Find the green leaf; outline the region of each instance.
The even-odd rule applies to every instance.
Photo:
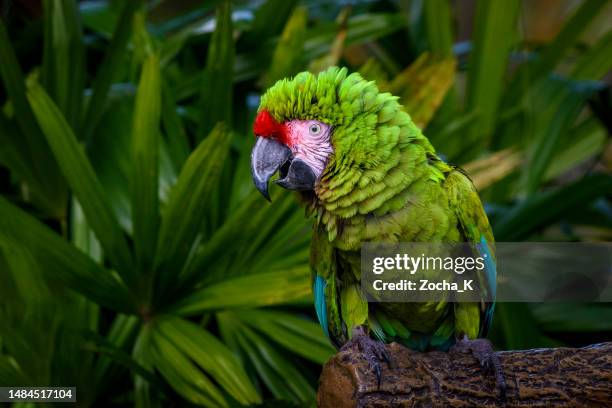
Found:
[[[133,231],[131,204],[130,181],[133,164],[132,159],[132,126],[125,126],[133,122],[135,99],[131,92],[111,95],[109,107],[101,119],[105,124],[95,129],[88,151],[88,156],[103,187],[108,197],[114,213],[123,229],[129,234]],[[162,207],[176,181],[178,171],[173,164],[166,146],[166,141],[162,137],[159,147],[159,200]]]
[[[110,101],[110,106],[101,118],[104,125],[96,128],[90,140],[88,147],[88,156],[108,198],[114,214],[124,231],[131,233],[132,229],[131,201],[129,180],[132,168],[131,149],[132,129],[130,125],[133,119],[134,98],[130,95],[114,96]]]
[[[555,304],[546,304],[536,305],[534,311],[534,315],[542,329],[548,332],[597,332],[612,331],[612,319],[609,318],[612,314],[612,309],[609,304],[573,304],[557,303]]]
[[[580,180],[558,189],[535,195],[515,206],[496,222],[493,226],[495,236],[497,241],[513,241],[525,239],[533,232],[560,219],[565,214],[570,214],[578,208],[585,206],[597,198],[612,190],[612,177],[601,174],[586,176]]]
[[[119,279],[109,271],[102,268],[88,257],[27,214],[0,197],[0,241],[10,241],[29,248],[31,254],[40,266],[42,271],[50,281],[58,281],[98,303],[111,309],[129,313],[133,313],[135,309],[134,303],[128,291]]]
[[[81,206],[78,201],[73,196],[70,216],[71,218],[70,226],[71,230],[71,240],[76,247],[91,257],[95,261],[99,263],[103,262],[103,254],[99,243],[86,220]]]
[[[262,81],[264,90],[274,84],[278,80],[296,74],[304,67],[303,52],[305,32],[308,18],[308,9],[304,7],[296,7],[288,21],[276,46],[268,69],[264,75]]]
[[[163,81],[162,86],[162,121],[165,132],[166,140],[166,144],[176,173],[178,173],[182,167],[190,152],[189,140],[187,136],[181,119],[177,112],[177,106],[173,90],[167,85],[167,81]]]
[[[72,358],[64,352],[67,345],[74,344],[75,336],[63,330],[67,323],[73,327],[85,323],[80,312],[85,309],[80,307],[83,299],[72,292],[63,289],[60,282],[43,274],[43,271],[34,255],[38,255],[36,246],[22,244],[18,237],[4,235],[3,226],[0,226],[0,278],[2,282],[2,307],[0,311],[0,335],[3,351],[13,357],[18,366],[27,377],[25,385],[35,383],[48,383],[51,376],[58,381],[63,381],[63,373],[71,371],[74,367]],[[51,364],[53,359],[63,360],[63,369],[55,371],[53,376]],[[44,337],[39,335],[41,325],[47,329]],[[73,348],[71,356],[81,354]],[[85,369],[87,362],[85,358],[82,362]],[[61,346],[56,344],[61,340]]]
[[[223,224],[220,228],[215,231],[208,241],[198,247],[190,258],[184,269],[183,273],[180,277],[186,287],[196,283],[206,274],[210,272],[216,264],[223,260],[227,256],[234,256],[227,249],[231,247],[239,248],[241,243],[250,236],[256,227],[252,221],[256,218],[253,215],[262,210],[262,199],[259,192],[253,191],[250,195],[246,197],[238,208],[233,211],[231,216]]]
[[[63,216],[67,198],[65,184],[57,164],[51,154],[47,143],[37,124],[31,108],[27,101],[24,78],[16,56],[9,39],[4,22],[0,18],[0,70],[0,75],[4,83],[6,92],[10,100],[15,113],[15,118],[23,133],[26,148],[33,171],[38,181],[37,186],[45,189],[40,193],[47,199],[44,207],[50,214],[58,218]]]
[[[25,376],[21,370],[18,365],[12,357],[4,355],[0,355],[0,383],[13,386],[26,386],[28,382]]]
[[[291,401],[305,401],[310,400],[314,397],[315,391],[298,370],[296,366],[292,364],[278,352],[277,348],[267,342],[260,336],[248,327],[236,321],[231,314],[219,314],[219,320],[225,334],[232,337],[231,341],[236,342],[245,353],[247,357],[259,375],[275,397]]]
[[[588,27],[590,22],[598,15],[600,11],[609,1],[593,0],[585,0],[568,19],[561,30],[550,44],[548,44],[539,56],[535,65],[529,72],[529,80],[533,82],[554,69],[570,47],[572,47]]]
[[[32,253],[26,246],[20,245],[19,241],[3,240],[0,244],[0,250],[3,254],[7,267],[10,276],[3,277],[3,280],[7,286],[9,278],[14,286],[13,290],[27,308],[44,307],[45,303],[49,301],[49,297],[51,293],[41,273],[39,266],[36,262]]]
[[[566,55],[580,40],[584,32],[588,28],[590,23],[598,14],[607,1],[593,0],[587,0],[578,5],[575,11],[567,20],[560,31],[550,43],[545,45],[542,50],[534,54],[533,58],[520,65],[513,76],[512,80],[504,95],[503,106],[503,116],[507,116],[509,112],[513,112],[522,107],[517,105],[517,101],[521,105],[529,100],[524,101],[525,95],[532,90],[532,86],[537,86],[539,81],[553,75],[556,67],[561,63]],[[508,147],[515,138],[516,131],[508,130],[505,125],[503,136],[496,138],[495,143],[498,147]]]
[[[329,339],[323,334],[323,330],[319,324],[291,314],[283,312],[263,310],[242,310],[235,314],[240,320],[254,329],[263,333],[287,349],[315,363],[322,364],[335,354],[335,350],[331,345]]]
[[[470,130],[467,141],[472,142],[480,140],[480,145],[488,145],[494,126],[499,102],[501,97],[509,52],[517,39],[517,18],[520,5],[520,0],[510,0],[501,2],[492,0],[479,0],[477,4],[474,24],[473,49],[470,55],[467,82],[467,110],[477,112],[478,115]]]
[[[258,234],[254,235],[255,239],[246,242],[244,248],[241,249],[241,253],[249,254],[248,257],[236,259],[233,267],[248,271],[251,273],[268,271],[278,269],[284,269],[307,264],[309,258],[307,253],[311,236],[311,223],[305,218],[302,210],[296,203],[292,194],[283,194],[284,203],[280,202],[278,207],[272,206],[268,216],[260,219]],[[268,223],[272,224],[272,228],[268,228]]]
[[[156,53],[157,45],[154,39],[148,29],[147,22],[147,9],[141,8],[135,12],[132,25],[131,50],[130,78],[136,78],[140,69],[140,66],[144,64],[146,60],[151,54]]]
[[[203,221],[207,211],[207,205],[223,168],[230,147],[230,134],[224,125],[218,125],[190,156],[183,167],[176,184],[171,192],[163,215],[156,254],[155,270],[160,274],[156,287],[157,291],[166,290],[171,281],[182,269],[191,250],[197,235],[201,230]]]
[[[132,151],[131,192],[134,250],[140,273],[150,275],[156,247],[159,223],[159,165],[161,101],[161,85],[159,61],[157,55],[151,54],[144,63],[136,97],[132,129]]]
[[[27,184],[28,188],[31,189],[32,201],[44,209],[49,205],[48,199],[45,194],[45,188],[39,185],[39,180],[36,175],[30,160],[27,142],[20,130],[13,121],[8,121],[2,113],[0,113],[0,146],[3,146],[0,150],[0,162],[12,171],[14,175],[20,178],[22,182]],[[50,214],[55,210],[49,206],[47,210]]]
[[[249,404],[260,403],[261,399],[238,361],[229,349],[214,336],[196,325],[181,318],[168,316],[158,319],[157,328],[161,334],[179,350],[192,359],[207,373],[212,377],[235,399],[242,404]]]
[[[456,61],[453,57],[445,58],[439,58],[425,52],[413,63],[394,78],[389,85],[389,92],[400,97],[400,101],[415,123],[421,129],[425,128],[439,107],[454,83],[455,75]]]
[[[364,64],[360,66],[358,71],[364,79],[375,81],[380,91],[384,91],[388,90],[389,84],[389,76],[385,69],[379,60],[373,57],[369,57]]]
[[[53,4],[46,0],[42,0],[42,5],[43,17],[42,21],[43,33],[43,46],[41,72],[40,75],[41,76],[40,81],[42,85],[53,98],[56,90],[53,81],[54,81],[55,69],[54,65],[53,36],[54,27],[53,12]]]
[[[105,38],[111,38],[120,18],[116,5],[121,4],[118,2],[96,2],[86,1],[79,3],[79,10],[84,26],[89,29]],[[137,1],[128,3],[138,3]]]
[[[265,260],[282,261],[291,253],[291,247],[286,243],[292,243],[305,234],[301,231],[307,224],[292,195],[285,192],[274,190],[272,197],[273,201],[270,205],[264,201],[260,194],[252,189],[250,194],[215,233],[202,245],[197,248],[186,267],[182,279],[189,285],[200,280],[215,281],[221,272],[225,278],[235,273],[243,275],[257,270],[261,272],[270,271],[271,262]]]
[[[582,110],[586,100],[596,89],[588,84],[577,82],[571,82],[559,80],[550,80],[533,89],[527,98],[530,118],[533,122],[529,128],[532,132],[529,148],[528,165],[524,166],[523,178],[524,182],[524,188],[528,194],[534,193],[538,188],[564,137],[568,136],[569,130]]]
[[[123,63],[126,57],[126,50],[128,42],[130,38],[134,13],[139,8],[139,1],[129,1],[124,3],[124,7],[108,48],[104,59],[95,77],[92,87],[92,93],[86,108],[83,130],[85,140],[89,141],[94,130],[103,114],[109,91],[113,82],[124,68]]]
[[[512,148],[508,148],[463,165],[462,167],[469,176],[477,190],[481,191],[489,187],[510,174],[518,168],[523,162],[523,155]]]
[[[172,189],[176,183],[178,175],[178,171],[176,170],[169,152],[169,148],[167,146],[167,141],[162,138],[159,145],[159,197],[162,210],[164,205],[168,200],[168,198]]]
[[[112,211],[102,187],[90,163],[68,124],[57,107],[37,82],[31,81],[28,88],[28,98],[38,121],[57,160],[66,179],[81,205],[88,221],[104,249],[106,255],[122,276],[132,283],[134,276],[133,263],[126,239]]]
[[[521,303],[498,303],[496,306],[492,330],[490,337],[496,342],[504,344],[505,349],[514,350],[519,350],[537,347],[558,347],[558,345],[543,335],[535,321],[533,316],[527,304]]]
[[[216,27],[211,39],[207,56],[206,68],[201,87],[202,91],[200,96],[202,109],[200,125],[198,129],[198,136],[200,141],[219,121],[231,126],[232,110],[233,88],[234,46],[232,22],[231,16],[232,10],[231,1],[225,1],[217,7],[216,18]]]
[[[204,373],[198,369],[188,356],[176,348],[174,344],[168,340],[154,326],[151,331],[151,342],[152,346],[150,352],[155,367],[175,390],[185,398],[191,402],[209,407],[228,407],[228,404],[221,392]]]
[[[423,3],[423,16],[425,20],[426,40],[428,44],[428,48],[435,55],[444,57],[448,57],[452,56],[453,37],[452,31],[451,8],[449,0],[425,0]]]
[[[76,1],[67,1],[57,2],[50,0],[43,1],[45,17],[45,28],[43,64],[43,83],[48,92],[64,115],[69,124],[75,129],[80,129],[81,112],[85,74],[85,59],[82,32]]]
[[[449,119],[439,130],[430,132],[428,136],[432,143],[436,148],[439,151],[453,161],[460,163],[463,162],[456,157],[459,155],[462,149],[463,137],[468,132],[470,127],[474,124],[478,115],[474,112],[467,112],[457,116],[453,119]]]
[[[255,44],[261,44],[261,41],[269,38],[275,35],[279,34],[288,21],[293,10],[297,3],[297,0],[266,0],[255,12],[255,17],[251,27],[251,31],[247,34],[252,40],[251,42]]]
[[[150,20],[155,20],[159,19],[159,14],[163,14],[164,21],[160,23],[150,24],[154,33],[158,37],[163,37],[164,41],[160,45],[160,58],[161,66],[165,68],[172,62],[177,55],[184,51],[184,45],[193,38],[205,35],[204,32],[213,31],[209,26],[211,13],[222,0],[211,0],[202,4],[194,3],[182,3],[174,7],[171,18],[167,19],[162,7],[156,8],[162,12],[158,14],[155,9],[151,10],[151,16]],[[181,5],[186,5],[182,9]]]
[[[3,348],[5,352],[14,358],[15,362],[27,380],[26,384],[39,383],[47,383],[50,378],[50,366],[53,342],[57,340],[59,318],[49,313],[52,309],[48,307],[45,311],[39,308],[28,310],[27,314],[21,315],[19,320],[14,319],[0,321],[0,333],[3,337]],[[46,324],[47,330],[47,336],[37,336],[41,324]]]
[[[366,13],[349,18],[347,25],[347,34],[345,42],[346,48],[350,45],[370,42],[383,37],[405,27],[406,23],[401,15],[389,13]],[[337,25],[334,23],[327,23],[327,24],[307,30],[304,51],[304,58],[308,60],[326,53],[330,50],[337,32]]]
[[[245,256],[235,260],[248,269],[246,270],[251,270],[250,265],[258,263],[259,259],[254,259],[253,255],[256,253],[263,257],[269,252],[271,247],[277,242],[276,235],[282,229],[286,227],[291,227],[296,225],[291,218],[293,214],[297,213],[299,208],[293,195],[284,191],[278,191],[272,198],[273,202],[270,204],[265,203],[260,196],[258,197],[260,204],[259,209],[251,214],[251,218],[244,223],[242,228],[250,233],[247,239],[243,239],[240,251]],[[304,216],[302,211],[299,218],[303,220]],[[283,242],[284,247],[288,242]]]
[[[552,180],[567,171],[603,151],[607,137],[607,131],[603,124],[595,117],[590,117],[568,131],[571,137],[567,138],[566,142],[560,146],[554,158],[552,159],[545,176],[544,180]]]
[[[154,368],[154,361],[155,355],[151,339],[151,335],[152,329],[150,325],[143,325],[134,344],[133,355],[135,361],[146,369],[152,371]],[[159,389],[150,383],[144,378],[136,374],[134,377],[134,403],[137,408],[143,408],[162,407],[159,398]]]
[[[84,337],[94,344],[86,346],[86,348],[109,358],[122,366],[126,367],[136,374],[144,378],[152,384],[159,386],[161,386],[159,379],[149,369],[142,366],[136,361],[125,351],[112,342],[93,332],[85,332]]]
[[[104,341],[118,349],[128,351],[126,348],[133,340],[136,336],[137,330],[140,326],[140,320],[135,316],[131,316],[119,314],[113,320],[107,335]],[[107,386],[115,380],[120,372],[118,365],[110,358],[101,357],[96,363],[93,374],[95,386],[94,388],[101,394],[107,390]],[[149,367],[144,368],[149,370]]]
[[[348,18],[349,18],[352,9],[348,6],[344,6],[340,11],[336,20],[338,26],[336,35],[332,43],[328,53],[318,58],[311,60],[308,66],[308,70],[313,73],[319,73],[332,66],[338,66],[344,50],[344,45],[347,35]],[[301,51],[303,44],[298,48]]]
[[[571,75],[574,79],[595,80],[600,79],[612,70],[612,30],[606,33],[591,49],[584,54],[576,64]]]
[[[349,18],[345,43],[345,48],[351,45],[370,42],[390,34],[404,27],[406,24],[402,16],[389,13],[370,13]],[[335,23],[326,23],[306,31],[306,39],[304,43],[304,60],[308,61],[329,52],[337,32],[337,27]],[[262,64],[256,52],[237,54],[235,59],[233,81],[238,82],[258,77],[268,64]],[[205,72],[198,72],[192,75],[181,78],[177,88],[177,99],[181,100],[192,96],[200,89]],[[278,39],[268,41],[265,46],[274,49],[275,43]]]
[[[181,314],[191,315],[200,313],[204,311],[229,308],[253,307],[286,303],[310,296],[311,290],[309,277],[310,273],[308,267],[303,266],[288,270],[283,270],[244,276],[225,280],[208,286],[199,290],[179,301],[172,309]]]

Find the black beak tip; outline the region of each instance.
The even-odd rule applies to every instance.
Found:
[[[261,189],[259,190],[264,197],[268,202],[271,202],[271,198],[267,189],[267,186],[265,189]]]
[[[256,188],[268,202],[272,202],[269,194],[268,184],[268,180],[262,180],[254,179],[254,183]]]

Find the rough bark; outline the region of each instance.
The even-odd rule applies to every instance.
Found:
[[[317,397],[319,406],[336,408],[353,407],[481,407],[612,407],[612,343],[602,343],[583,348],[561,348],[498,352],[507,384],[505,400],[499,400],[494,375],[480,366],[472,355],[455,352],[436,352],[420,353],[409,350],[397,344],[388,345],[387,350],[391,358],[392,366],[382,363],[382,381],[379,389],[374,371],[355,348],[339,352],[326,363],[322,373]]]

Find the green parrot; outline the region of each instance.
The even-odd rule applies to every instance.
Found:
[[[475,340],[485,336],[491,323],[494,305],[490,297],[479,302],[460,302],[382,303],[368,302],[360,286],[360,250],[363,242],[408,242],[473,243],[475,250],[487,255],[486,267],[479,277],[482,292],[494,297],[496,281],[494,238],[480,199],[470,179],[461,169],[446,163],[437,156],[434,148],[393,95],[379,91],[375,83],[364,79],[357,73],[348,74],[347,69],[332,67],[318,74],[303,72],[290,79],[280,80],[262,96],[253,128],[256,139],[251,158],[252,177],[257,188],[269,200],[268,185],[273,174],[279,173],[276,185],[299,192],[300,199],[315,220],[310,256],[315,309],[324,332],[337,348],[356,342],[370,361],[380,380],[380,363],[387,359],[383,343],[397,342],[415,350],[447,350],[453,346],[474,354],[481,363],[494,369],[499,386],[504,386],[500,366],[489,342]]]

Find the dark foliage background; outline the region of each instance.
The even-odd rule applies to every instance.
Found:
[[[0,385],[77,385],[79,406],[161,406],[312,405],[320,366],[333,352],[313,317],[307,261],[310,228],[290,194],[274,188],[272,205],[267,204],[252,188],[249,170],[250,128],[260,93],[277,79],[308,69],[315,72],[331,65],[346,65],[397,95],[446,160],[462,165],[471,174],[484,199],[498,241],[609,241],[612,236],[612,176],[610,70],[612,63],[611,5],[609,1],[432,0],[335,2],[282,0],[224,2],[220,1],[2,1],[0,9]],[[509,349],[594,343],[612,338],[612,307],[607,304],[513,304],[497,306],[491,338],[498,347]]]

